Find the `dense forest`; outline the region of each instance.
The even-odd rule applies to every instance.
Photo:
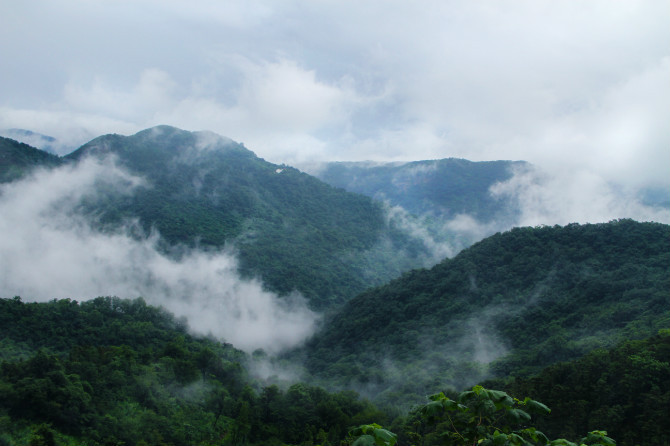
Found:
[[[329,391],[306,383],[260,382],[248,372],[254,359],[226,344],[190,335],[186,324],[159,308],[148,306],[142,299],[126,300],[106,296],[80,303],[66,299],[42,303],[26,303],[17,297],[0,300],[0,393],[0,445],[338,445],[343,444],[461,445],[469,438],[500,444],[547,444],[547,438],[585,439],[584,444],[608,444],[611,436],[621,445],[648,444],[664,445],[670,441],[666,426],[670,402],[670,332],[666,329],[647,339],[626,342],[610,350],[599,349],[576,361],[557,364],[542,371],[537,377],[485,382],[486,387],[497,386],[505,391],[476,388],[463,392],[436,387],[437,394],[406,411],[395,408],[382,409],[351,391]],[[473,427],[473,413],[484,423]],[[606,429],[609,437],[596,430]],[[559,441],[550,444],[570,445]]]
[[[309,444],[313,441],[335,444],[345,437],[350,426],[387,418],[370,403],[361,400],[352,392],[327,393],[323,388],[300,384],[262,387],[250,377],[244,365],[248,357],[229,345],[189,335],[186,325],[161,309],[147,306],[142,299],[131,300],[103,297],[80,303],[68,299],[45,303],[25,303],[16,298],[0,300],[0,336],[2,361],[0,369],[0,445],[92,444],[116,445],[271,444]]]
[[[324,324],[324,328],[296,356],[302,355],[311,373],[329,382],[335,381],[347,386],[354,386],[379,401],[405,401],[414,393],[416,402],[436,387],[449,385],[461,388],[491,376],[528,376],[555,362],[575,359],[597,348],[609,348],[624,340],[648,337],[670,324],[670,229],[667,225],[620,220],[605,224],[571,225],[563,227],[518,228],[489,237],[432,268],[412,271],[386,285],[366,291],[346,304]]]
[[[10,182],[20,178],[36,167],[52,167],[60,165],[63,161],[57,156],[46,152],[8,138],[0,137],[0,184]]]
[[[547,367],[537,377],[509,380],[504,389],[513,394],[530,395],[551,405],[553,416],[538,419],[536,427],[549,435],[568,438],[593,429],[604,429],[621,444],[636,444],[665,445],[670,444],[670,433],[667,421],[670,417],[670,329],[664,328],[657,335],[641,340],[626,341],[612,349],[597,349],[580,359],[570,362],[564,362]],[[489,386],[500,386],[501,382],[490,382]]]

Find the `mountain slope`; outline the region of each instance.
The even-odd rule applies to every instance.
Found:
[[[666,427],[670,414],[670,329],[659,330],[658,335],[642,340],[628,341],[610,350],[599,349],[575,361],[556,364],[545,369],[537,376],[530,379],[518,379],[508,384],[505,390],[518,395],[532,395],[552,408],[552,416],[537,420],[537,428],[549,436],[570,438],[576,437],[578,432],[598,428],[604,430],[621,445],[645,444],[650,445],[670,444],[670,433]]]
[[[146,232],[155,227],[168,244],[198,245],[202,248],[219,247],[232,243],[238,252],[241,271],[248,276],[260,276],[265,284],[274,291],[287,294],[296,289],[308,298],[315,308],[323,309],[341,303],[373,284],[383,283],[407,268],[421,264],[422,245],[387,225],[382,207],[367,197],[337,189],[291,167],[272,164],[260,159],[240,144],[208,132],[188,132],[162,125],[130,136],[108,135],[96,138],[64,158],[68,161],[76,162],[89,156],[114,156],[117,164],[146,180],[146,186],[137,188],[131,196],[121,196],[111,191],[105,199],[88,204],[88,209],[102,224],[114,227],[129,219],[138,218]]]
[[[62,162],[58,156],[51,154],[8,138],[0,137],[0,183],[10,182],[20,178],[35,167],[53,167],[61,164]]]
[[[460,214],[467,214],[481,221],[488,222],[495,218],[499,219],[510,217],[508,204],[491,196],[488,192],[490,187],[495,183],[505,181],[511,178],[513,168],[524,165],[524,162],[500,161],[474,162],[462,159],[448,158],[450,159],[431,160],[402,163],[332,162],[315,171],[315,176],[331,185],[379,199],[388,201],[392,205],[399,205],[409,212],[416,215],[428,214],[447,219]]]
[[[341,383],[364,385],[377,394],[384,392],[391,399],[393,392],[426,393],[429,389],[450,384],[460,388],[485,376],[488,370],[499,376],[528,374],[554,362],[578,357],[595,348],[612,345],[622,340],[649,336],[670,323],[670,226],[622,220],[604,224],[555,227],[519,228],[487,238],[429,270],[415,270],[384,286],[367,291],[348,302],[308,344],[304,352],[308,367],[315,375],[327,378],[338,377]],[[402,389],[397,386],[396,378],[402,378]]]

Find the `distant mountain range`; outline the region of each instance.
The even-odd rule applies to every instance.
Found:
[[[53,154],[60,155],[70,152],[75,148],[71,147],[51,136],[46,135],[29,130],[16,128],[13,128],[0,131],[0,136],[12,139]]]
[[[452,159],[373,168],[364,181],[363,167],[352,164],[335,164],[323,171],[322,177],[337,187],[332,187],[289,166],[268,163],[240,144],[209,132],[189,132],[166,126],[159,126],[130,136],[106,135],[96,138],[63,158],[9,139],[0,139],[0,182],[13,181],[35,166],[51,167],[77,162],[86,157],[115,157],[117,164],[148,181],[130,196],[107,190],[105,198],[82,207],[102,226],[117,227],[130,219],[138,218],[146,234],[156,228],[167,245],[182,244],[215,247],[234,244],[240,260],[240,271],[247,277],[260,277],[269,289],[284,294],[298,290],[319,310],[339,305],[370,286],[379,285],[410,269],[431,264],[471,243],[477,235],[460,239],[449,231],[445,234],[439,222],[458,213],[471,213],[485,219],[501,218],[507,211],[503,203],[491,198],[487,189],[493,182],[508,179],[515,162],[476,163]],[[432,212],[438,222],[410,221],[411,216],[396,217],[371,197],[389,199],[413,212]],[[357,179],[349,181],[348,193],[339,187],[347,175]],[[19,136],[36,136],[23,130]]]
[[[447,159],[419,161],[402,163],[344,162],[334,162],[326,163],[314,169],[314,175],[329,184],[402,207],[409,212],[416,215],[429,215],[443,219],[452,218],[459,214],[467,214],[483,222],[489,222],[493,220],[509,220],[517,215],[505,200],[496,198],[488,193],[491,186],[499,182],[507,181],[512,177],[515,168],[526,167],[527,163],[520,161],[498,161],[474,162],[463,159],[449,158]]]

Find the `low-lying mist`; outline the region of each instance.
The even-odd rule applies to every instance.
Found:
[[[451,390],[459,391],[492,377],[489,366],[495,360],[505,356],[509,351],[506,341],[492,327],[493,312],[487,310],[448,322],[455,327],[445,336],[436,337],[434,331],[418,328],[413,340],[411,335],[405,340],[412,346],[409,354],[391,350],[387,347],[370,349],[357,355],[360,362],[350,365],[363,372],[351,380],[345,387],[351,389],[385,407],[396,407],[407,411],[414,405],[424,402],[427,396],[440,391]],[[333,384],[328,382],[318,383],[327,386]]]
[[[426,254],[423,259],[424,266],[430,267],[446,258],[451,258],[474,243],[488,236],[511,227],[507,220],[487,222],[478,221],[475,217],[467,214],[460,214],[448,219],[440,219],[431,214],[416,216],[409,213],[403,207],[386,203],[385,207],[387,223],[403,231],[413,238],[421,241],[425,249]]]
[[[625,185],[608,181],[598,173],[587,170],[556,169],[549,171],[530,164],[524,164],[513,167],[512,177],[506,181],[493,184],[488,191],[488,195],[505,203],[505,210],[487,221],[479,220],[475,216],[463,213],[448,218],[432,212],[421,215],[413,215],[401,206],[385,201],[387,223],[403,231],[413,238],[421,240],[427,253],[423,259],[424,266],[429,267],[446,258],[451,258],[467,247],[495,233],[521,226],[564,225],[571,223],[602,223],[617,219],[630,218],[639,221],[651,221],[670,224],[670,200],[665,192],[666,188],[651,184]]]
[[[550,171],[536,166],[528,165],[517,167],[512,178],[507,181],[495,184],[489,189],[493,196],[509,201],[511,207],[517,210],[517,217],[513,226],[562,225],[573,223],[599,223],[624,218],[629,218],[639,221],[653,221],[663,223],[670,223],[670,208],[665,204],[654,205],[645,202],[645,193],[658,185],[642,183],[635,185],[609,181],[599,173],[585,169],[569,169],[557,168]]]
[[[238,276],[236,259],[231,249],[212,252],[184,248],[178,259],[165,254],[157,248],[161,236],[155,233],[148,237],[138,237],[133,221],[114,231],[100,232],[90,217],[86,217],[79,211],[82,201],[96,200],[101,190],[114,190],[119,193],[129,193],[145,181],[127,173],[110,160],[100,161],[88,159],[76,165],[65,166],[54,170],[40,170],[23,180],[0,186],[0,296],[7,297],[18,295],[29,301],[46,301],[57,298],[82,300],[108,295],[126,298],[144,297],[150,304],[162,306],[180,317],[186,317],[192,332],[213,336],[248,352],[261,348],[271,354],[298,345],[314,331],[317,315],[308,308],[304,299],[298,294],[282,297],[266,291],[259,280],[243,280]]]

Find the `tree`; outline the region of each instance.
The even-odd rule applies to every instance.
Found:
[[[380,425],[374,423],[367,425],[362,425],[351,430],[348,435],[348,443],[352,446],[394,446],[397,441],[397,435],[381,427]]]
[[[472,446],[578,446],[578,444],[564,439],[550,440],[541,432],[531,425],[533,415],[548,415],[551,409],[539,402],[528,398],[521,400],[512,397],[503,391],[489,390],[477,385],[472,390],[463,392],[454,400],[441,393],[430,396],[430,402],[415,411],[415,415],[419,417],[419,423],[412,427],[413,431],[407,433],[408,439],[417,445]],[[352,446],[394,446],[397,437],[377,424],[360,426],[350,432],[348,440]],[[582,446],[612,446],[616,444],[604,431],[592,431],[578,443]]]

